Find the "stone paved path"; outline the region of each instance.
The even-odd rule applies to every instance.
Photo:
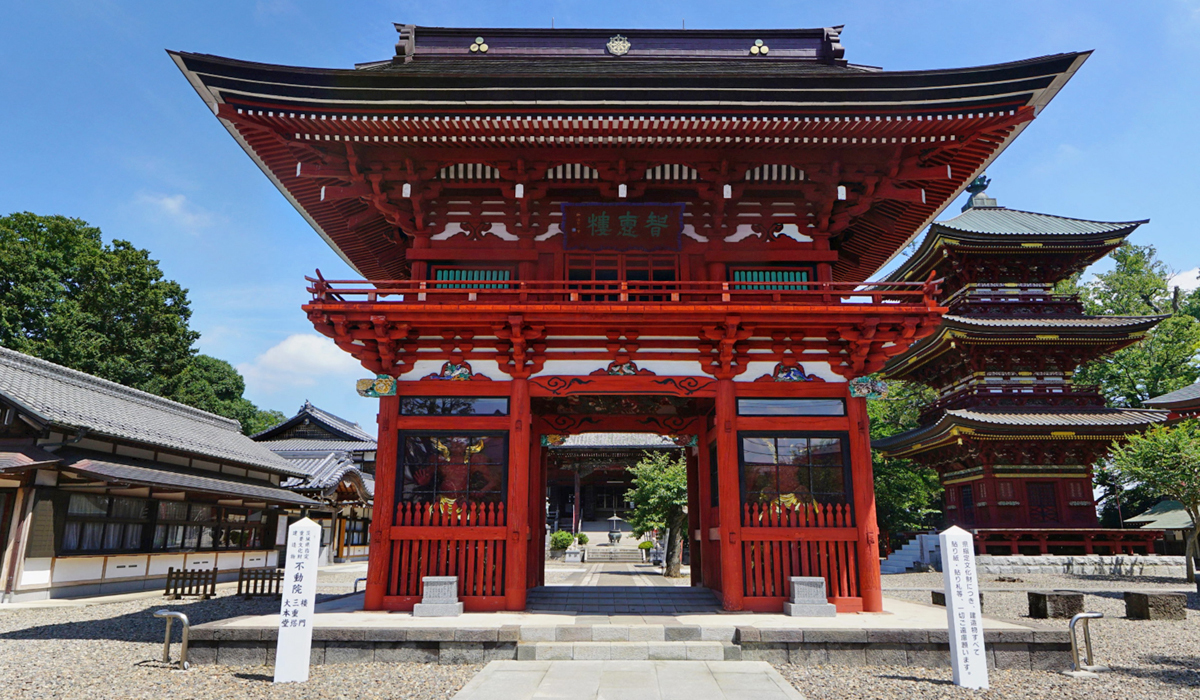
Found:
[[[492,661],[455,696],[454,700],[616,700],[805,700],[802,696],[767,662],[727,661]]]

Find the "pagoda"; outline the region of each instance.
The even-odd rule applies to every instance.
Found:
[[[365,602],[367,609],[407,610],[420,600],[423,576],[457,575],[460,599],[469,610],[520,610],[542,577],[550,446],[583,433],[655,433],[687,447],[691,565],[728,610],[782,611],[790,576],[824,576],[828,598],[841,611],[882,610],[873,479],[864,393],[854,384],[939,327],[936,280],[866,283],[1023,131],[1087,59],[1087,53],[1068,53],[978,68],[891,72],[847,62],[840,27],[770,30],[457,29],[398,25],[394,54],[350,69],[297,68],[173,51],[171,57],[222,125],[309,224],[363,280],[310,279],[311,301],[303,307],[312,324],[368,370],[359,392],[380,402],[375,501]]]
[[[1098,387],[1075,385],[1072,376],[1079,366],[1136,342],[1166,316],[1124,317],[1086,315],[1078,296],[1054,293],[1055,286],[1118,247],[1144,221],[1099,222],[1007,209],[986,194],[987,180],[982,177],[970,186],[971,196],[958,217],[934,223],[918,249],[889,278],[894,280],[923,279],[931,275],[944,279],[942,303],[949,309],[938,331],[889,361],[882,372],[885,378],[918,382],[937,389],[938,397],[920,416],[920,427],[873,443],[886,456],[909,459],[937,470],[943,483],[946,520],[951,524],[973,529],[1097,528],[1091,465],[1105,455],[1113,441],[1166,418],[1163,411],[1107,407]]]

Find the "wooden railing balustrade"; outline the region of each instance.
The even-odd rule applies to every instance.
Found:
[[[504,503],[483,503],[457,504],[401,502],[396,507],[394,523],[390,530],[392,553],[388,595],[415,598],[422,596],[422,579],[426,576],[458,576],[459,598],[502,598],[504,594],[504,563],[506,552],[506,516]]]
[[[218,570],[215,566],[210,570],[193,569],[195,570],[169,568],[163,596],[177,600],[183,597],[199,597],[202,601],[215,597]]]
[[[746,598],[785,598],[790,595],[788,579],[793,576],[819,576],[826,579],[827,593],[832,598],[859,597],[857,554],[858,535],[851,506],[847,504],[799,504],[791,506],[772,503],[748,503],[743,506],[741,539],[743,550],[743,587]]]
[[[242,596],[246,599],[254,597],[272,597],[281,595],[284,570],[273,567],[264,568],[239,568],[237,595]]]

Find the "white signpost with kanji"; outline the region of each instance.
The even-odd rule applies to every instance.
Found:
[[[952,527],[939,534],[940,540],[951,657],[954,684],[973,689],[988,689],[987,661],[972,534],[960,528]]]
[[[274,676],[274,682],[302,682],[308,680],[312,639],[312,629],[315,600],[318,556],[320,548],[321,526],[305,517],[288,528],[286,559],[281,589],[282,597]]]

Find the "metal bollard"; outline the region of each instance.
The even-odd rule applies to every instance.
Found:
[[[186,671],[191,667],[187,659],[190,628],[190,623],[186,615],[182,613],[163,609],[155,612],[153,616],[166,619],[166,629],[163,653],[163,663],[170,664],[170,654],[171,632],[173,620],[177,619],[181,621],[182,627],[182,636],[180,656],[180,669]]]
[[[1096,677],[1097,672],[1111,670],[1106,666],[1095,664],[1090,634],[1089,620],[1103,618],[1103,614],[1098,612],[1084,612],[1074,616],[1069,623],[1073,669],[1065,674],[1078,678],[1087,678]],[[1082,621],[1086,659],[1086,663],[1081,664],[1076,629],[1076,624]]]
[[[367,577],[360,577],[355,579],[353,587],[353,592],[356,593],[358,592],[358,586],[359,582],[363,582],[367,581]]]

